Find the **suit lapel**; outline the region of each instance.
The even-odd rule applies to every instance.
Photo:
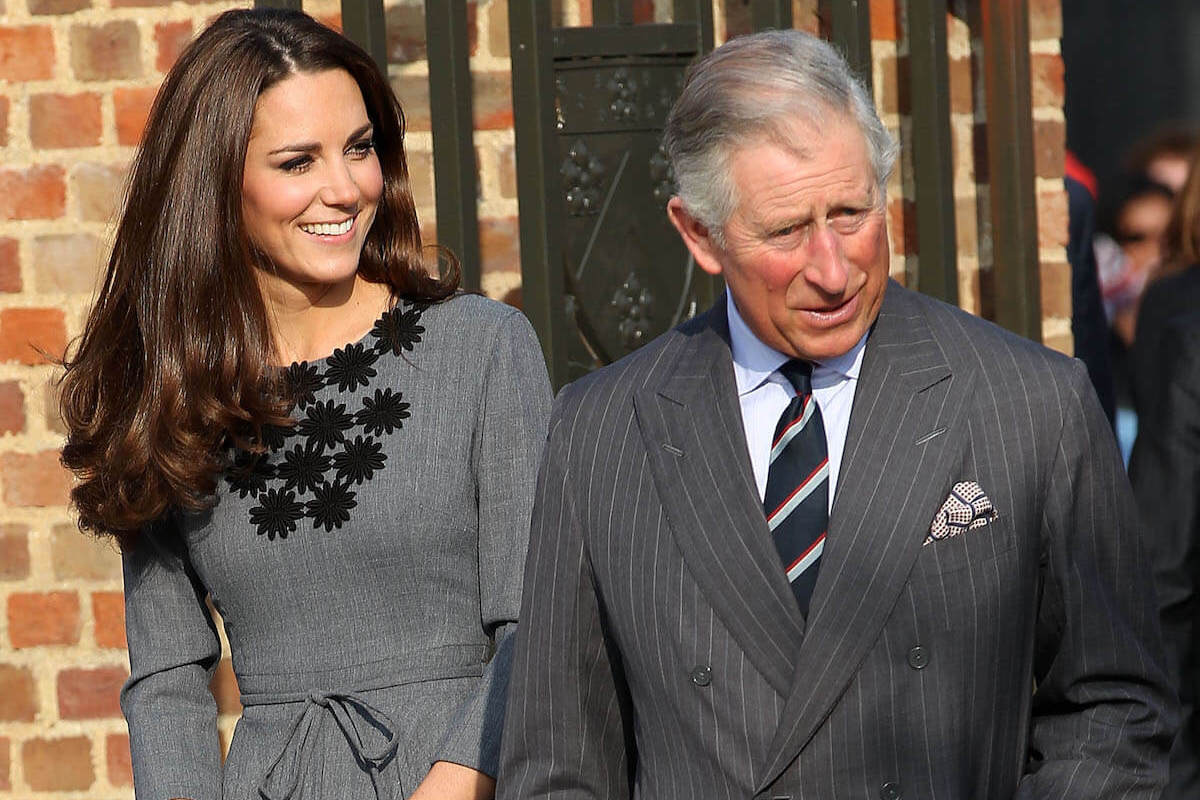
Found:
[[[755,667],[781,696],[790,688],[804,624],[782,570],[759,502],[747,449],[730,354],[724,296],[712,310],[679,331],[684,337],[673,372],[659,384],[645,387],[634,396],[638,422],[649,457],[650,466],[673,533],[688,568],[721,621]]]
[[[776,735],[769,749],[757,790],[764,789],[784,771],[833,708],[877,638],[903,588],[935,511],[950,489],[955,458],[964,442],[959,416],[969,394],[970,374],[953,374],[911,293],[890,282],[879,317],[869,338],[853,406],[829,530],[806,632]]]

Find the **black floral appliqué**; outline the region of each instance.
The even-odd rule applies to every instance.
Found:
[[[337,403],[333,399],[314,403],[308,410],[306,416],[296,427],[297,432],[306,438],[311,446],[321,449],[332,447],[344,441],[344,432],[354,426],[353,416],[346,412],[346,405]]]
[[[314,401],[316,392],[323,388],[325,384],[318,367],[306,361],[292,364],[286,371],[284,377],[287,395],[295,403],[297,407],[303,409]]]
[[[404,420],[410,417],[410,404],[402,401],[402,393],[394,392],[390,387],[382,390],[376,389],[373,397],[363,397],[363,409],[358,411],[355,418],[357,423],[368,433],[378,436],[385,432],[390,435],[394,430],[402,427]]]
[[[400,355],[403,350],[412,351],[415,344],[419,343],[426,328],[418,324],[425,307],[421,305],[414,305],[405,310],[399,307],[384,313],[370,333],[379,340],[377,347],[384,351],[390,349],[393,355]]]
[[[302,444],[298,444],[283,454],[283,460],[276,469],[277,476],[284,480],[284,489],[294,488],[303,493],[314,489],[324,481],[324,473],[330,468],[330,458],[317,450],[307,448]]]
[[[400,390],[370,387],[379,359],[413,351],[426,329],[419,323],[427,304],[406,304],[384,312],[368,335],[376,341],[354,343],[338,349],[322,363],[297,362],[284,370],[282,390],[292,405],[293,425],[263,427],[258,443],[266,452],[236,451],[223,479],[239,497],[258,501],[249,511],[250,523],[270,541],[287,539],[304,517],[313,520],[313,529],[341,530],[358,504],[355,488],[371,480],[386,468],[389,459],[380,440],[401,430],[412,413]]]
[[[371,378],[378,374],[372,366],[379,356],[374,350],[369,350],[360,342],[335,351],[328,359],[328,367],[324,375],[328,385],[336,384],[339,392],[354,391],[359,385],[366,386]]]
[[[314,491],[314,498],[306,503],[306,515],[313,519],[313,528],[322,527],[328,532],[341,527],[350,517],[349,511],[357,506],[356,493],[344,484],[336,482],[317,487]]]
[[[289,490],[271,489],[260,495],[259,504],[250,510],[250,522],[257,526],[259,535],[266,535],[269,540],[274,540],[277,536],[282,539],[286,538],[288,533],[296,530],[297,522],[304,515],[304,506],[295,500],[295,493]]]
[[[356,436],[353,442],[345,441],[343,450],[333,456],[333,465],[336,470],[338,480],[358,485],[372,478],[374,473],[383,469],[387,457],[382,452],[382,445],[371,438]]]

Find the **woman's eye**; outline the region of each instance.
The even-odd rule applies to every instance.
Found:
[[[280,165],[280,169],[286,172],[299,172],[306,168],[311,162],[311,157],[304,155],[287,160]]]
[[[351,146],[349,151],[351,155],[358,157],[364,157],[374,150],[374,144],[373,139],[367,139],[356,143]]]

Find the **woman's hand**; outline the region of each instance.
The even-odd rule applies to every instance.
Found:
[[[409,800],[491,800],[495,792],[495,780],[484,773],[452,762],[439,761],[434,763],[428,774],[411,796]]]

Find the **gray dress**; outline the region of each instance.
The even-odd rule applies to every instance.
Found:
[[[549,411],[550,390],[541,351],[528,321],[512,308],[466,294],[430,307],[401,304],[384,315],[369,335],[316,362],[291,366],[287,374],[299,400],[295,427],[268,431],[266,457],[241,454],[221,480],[212,510],[173,517],[147,532],[124,564],[131,676],[120,697],[129,726],[136,794],[142,799],[402,798],[411,793],[435,760],[451,761],[495,774],[534,482]],[[222,769],[214,703],[207,686],[220,654],[219,640],[204,604],[207,596],[223,616],[244,708]]]

